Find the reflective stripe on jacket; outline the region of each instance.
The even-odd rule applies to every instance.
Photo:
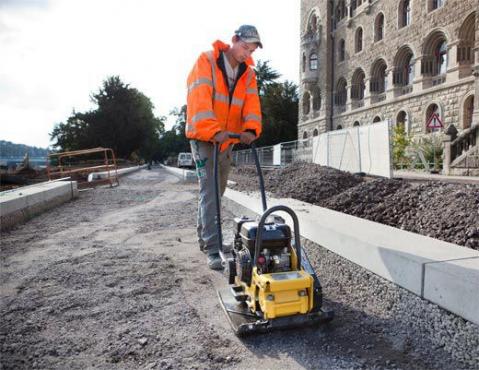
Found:
[[[255,72],[252,67],[253,63],[251,58],[240,65],[238,77],[234,90],[230,96],[227,83],[218,62],[222,52],[229,50],[229,45],[217,40],[213,45],[215,50],[202,53],[196,62],[188,77],[187,113],[186,134],[187,138],[202,141],[211,141],[216,133],[223,130],[238,133],[246,131],[254,131],[257,138],[261,133],[261,112]],[[240,142],[236,139],[230,139],[221,145],[221,151],[225,150],[230,144]]]

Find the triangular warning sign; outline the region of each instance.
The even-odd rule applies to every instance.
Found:
[[[443,126],[443,124],[437,113],[433,113],[429,118],[427,122],[427,127],[432,129],[437,128],[442,128]]]

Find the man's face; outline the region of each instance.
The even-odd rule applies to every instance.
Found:
[[[232,55],[235,60],[239,63],[242,63],[246,61],[252,54],[257,48],[259,46],[255,43],[247,43],[238,38],[237,39],[233,39],[232,51]]]

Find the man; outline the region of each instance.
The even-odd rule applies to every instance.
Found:
[[[253,69],[254,64],[251,56],[258,46],[262,48],[262,44],[256,28],[250,25],[243,25],[234,33],[231,46],[219,41],[213,43],[213,50],[201,54],[188,76],[187,114],[186,135],[190,140],[200,188],[199,197],[197,230],[200,249],[207,252],[208,266],[212,269],[222,269],[219,253],[218,238],[216,226],[215,190],[214,186],[213,163],[214,143],[220,144],[220,154],[218,159],[221,196],[224,193],[230,168],[233,145],[238,142],[249,144],[261,135],[261,111],[257,88],[256,76]],[[240,139],[230,139],[229,133],[240,133]]]

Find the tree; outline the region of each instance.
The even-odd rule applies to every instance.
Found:
[[[264,61],[258,60],[255,69],[256,76],[257,80],[258,90],[259,95],[263,95],[267,86],[271,84],[281,76],[280,73],[272,69],[269,65],[269,61]]]
[[[393,160],[393,164],[395,168],[401,168],[407,165],[409,161],[408,157],[406,155],[406,148],[410,145],[411,141],[406,132],[404,125],[393,125],[392,145],[393,149],[392,152]]]
[[[266,85],[263,95],[260,97],[261,101],[262,114],[263,132],[257,143],[258,146],[263,146],[274,145],[283,142],[297,140],[298,106],[298,98],[297,87],[293,82],[286,81],[281,83],[274,82]]]
[[[112,148],[118,158],[128,158],[134,152],[143,156],[151,157],[159,136],[164,130],[164,117],[156,118],[153,113],[154,106],[149,98],[139,91],[122,82],[118,76],[107,77],[100,89],[96,94],[91,95],[92,102],[97,105],[96,109],[83,113],[72,113],[67,122],[56,125],[50,136],[52,140],[56,140],[54,146],[65,150],[83,149],[100,146]]]
[[[176,122],[172,128],[164,133],[160,139],[157,154],[158,159],[163,160],[171,156],[175,156],[181,152],[189,152],[190,150],[189,142],[185,135],[186,121],[186,110],[187,106],[184,105],[180,108],[175,108],[169,114],[176,117]]]

